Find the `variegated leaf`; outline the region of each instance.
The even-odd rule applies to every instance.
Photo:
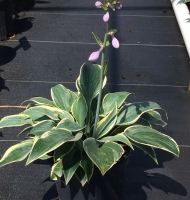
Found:
[[[63,144],[56,149],[54,151],[54,160],[56,161],[61,158],[65,155],[69,153],[73,148],[75,143],[73,142],[67,142]]]
[[[76,171],[75,170],[75,174],[79,181],[81,182],[82,186],[84,186],[88,180],[87,177],[87,176],[83,168],[79,165]]]
[[[127,104],[121,107],[121,108],[118,114],[117,125],[129,125],[134,123],[139,119],[141,115],[147,112],[157,109],[162,109],[158,104],[153,102],[148,101],[146,102],[140,102]]]
[[[42,121],[34,125],[30,132],[31,135],[32,133],[32,135],[40,137],[42,135],[46,132],[51,130],[52,128],[56,126],[55,122],[51,120],[45,120],[43,121]]]
[[[115,105],[111,112],[105,117],[100,121],[98,123],[95,135],[95,138],[100,138],[105,135],[109,133],[109,132],[114,126],[117,120],[117,105]]]
[[[54,120],[58,120],[62,119],[67,118],[71,120],[74,120],[71,114],[70,113],[65,111],[58,108],[48,106],[44,105],[40,105],[42,106],[38,106],[32,107],[24,111],[24,114],[28,114],[34,121],[39,118],[45,116],[46,116]]]
[[[22,126],[28,124],[32,125],[33,123],[29,115],[23,114],[16,114],[18,115],[13,115],[7,116],[1,119],[0,124],[0,128],[9,127]]]
[[[83,96],[79,96],[75,101],[72,106],[71,111],[77,122],[80,126],[84,126],[85,122],[85,119],[87,115],[88,109],[87,103],[86,102]]]
[[[134,149],[131,143],[127,137],[123,134],[122,133],[114,136],[110,136],[104,137],[99,141],[104,142],[111,142],[109,141],[117,142],[121,142],[125,144],[131,148],[132,149]]]
[[[54,164],[51,169],[50,176],[51,180],[57,180],[57,177],[61,177],[63,174],[63,168],[62,163],[63,162],[59,161],[55,163]]]
[[[59,106],[59,108],[64,110],[68,112],[71,110],[71,107],[73,103],[77,98],[77,95],[68,89],[63,86],[64,85],[59,84],[51,88],[51,94],[53,101],[58,108]]]
[[[132,144],[142,150],[146,153],[158,164],[157,157],[156,159],[156,154],[153,148],[152,147],[140,144],[133,141],[131,141]]]
[[[68,183],[74,174],[79,165],[81,161],[81,151],[77,148],[73,148],[69,153],[64,156],[63,156],[62,160],[63,168],[63,172],[65,179],[66,184],[68,184]]]
[[[97,143],[96,139],[92,138],[87,138],[83,143],[84,149],[87,154],[92,161],[100,170],[103,176],[118,160],[119,160],[124,152],[123,148],[118,144],[114,142],[108,142],[99,147],[98,143]]]
[[[42,97],[34,97],[30,99],[23,102],[22,104],[26,103],[24,102],[32,101],[36,103],[36,104],[45,105],[51,106],[55,107],[56,106],[53,101],[47,99]]]
[[[66,129],[70,131],[79,131],[85,128],[80,126],[77,124],[77,123],[68,119],[64,119],[60,121],[57,126],[56,129],[62,128]]]
[[[101,66],[94,64],[84,63],[81,67],[79,76],[76,82],[76,86],[79,93],[82,94],[86,101],[89,109],[93,98],[97,96],[99,92],[100,88],[101,69]],[[104,87],[106,81],[106,77],[103,84]]]
[[[6,151],[4,155],[0,161],[0,167],[4,166],[5,165],[15,162],[21,161],[25,159],[28,155],[32,148],[32,147],[34,140],[32,139],[28,140],[25,140],[21,142],[18,144],[12,146]]]
[[[179,148],[177,144],[174,140],[174,139],[153,129],[146,126],[136,125],[137,126],[132,126],[128,128],[125,129],[124,134],[131,140],[135,142],[143,145],[161,149],[169,152],[177,156],[179,156]]]
[[[65,129],[53,129],[50,131],[48,131],[43,134],[40,138],[35,138],[34,144],[32,148],[32,150],[27,161],[26,165],[30,164],[32,162],[42,156],[54,150],[60,146],[64,143],[70,141],[77,141],[82,137],[82,133],[78,133],[74,136],[71,132]]]
[[[122,104],[123,104],[126,99],[131,93],[127,92],[116,92],[114,93],[108,93],[104,98],[102,104],[103,109],[103,113],[101,113],[105,115],[107,114],[112,110],[115,105],[116,102],[119,109],[120,108]]]

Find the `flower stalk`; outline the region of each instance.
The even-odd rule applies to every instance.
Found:
[[[102,95],[103,80],[104,78],[104,68],[105,52],[107,51],[105,51],[107,39],[108,38],[109,24],[110,23],[106,22],[106,30],[104,38],[103,49],[101,53],[101,74],[100,85],[100,89],[98,97],[97,107],[96,111],[95,120],[93,131],[93,137],[95,137],[96,131],[99,115],[100,108]]]

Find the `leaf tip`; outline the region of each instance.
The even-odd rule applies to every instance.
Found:
[[[105,173],[105,171],[103,167],[101,167],[100,170],[102,175],[106,174]]]
[[[180,152],[179,147],[176,155],[178,158],[180,154]]]
[[[34,161],[30,159],[30,156],[26,162],[25,166],[29,165],[32,161],[33,162]]]

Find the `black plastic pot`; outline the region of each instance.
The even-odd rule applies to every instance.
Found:
[[[0,40],[3,40],[7,38],[8,37],[13,35],[13,27],[12,10],[12,0],[0,0]]]
[[[124,198],[125,183],[127,164],[128,166],[130,152],[128,152],[128,153],[124,155],[120,161],[116,164],[103,176],[101,174],[99,170],[95,169],[92,177],[89,184],[87,184],[83,187],[76,177],[72,178],[68,185],[65,185],[64,181],[60,178],[56,183],[57,189],[60,200],[123,200]]]

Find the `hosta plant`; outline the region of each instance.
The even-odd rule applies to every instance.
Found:
[[[103,20],[107,26],[103,43],[96,34],[92,33],[101,49],[92,53],[89,58],[89,62],[83,64],[80,70],[80,74],[76,81],[76,91],[72,91],[59,84],[51,89],[51,100],[40,97],[34,97],[24,102],[29,102],[25,110],[19,114],[3,117],[0,122],[0,128],[19,126],[24,126],[23,131],[19,134],[25,134],[25,139],[21,142],[9,148],[0,160],[0,167],[15,162],[21,161],[27,158],[26,165],[27,165],[38,159],[52,159],[53,161],[50,176],[53,180],[63,176],[67,184],[75,174],[83,186],[91,180],[95,167],[99,169],[102,175],[103,175],[120,160],[125,151],[131,148],[132,150],[136,147],[145,151],[157,164],[157,160],[154,148],[158,148],[169,152],[177,156],[179,155],[179,149],[177,143],[170,137],[154,129],[152,125],[166,126],[158,110],[165,112],[158,104],[150,101],[130,103],[126,99],[131,94],[127,92],[120,92],[110,93],[106,88],[106,73],[108,66],[108,61],[105,60],[105,51],[107,46],[109,46],[109,36],[111,36],[113,48],[119,48],[119,42],[115,37],[116,29],[109,29],[110,11],[122,7],[119,1],[107,0],[104,3],[96,2],[96,7],[106,10]],[[90,63],[97,60],[101,53],[101,65]]]

